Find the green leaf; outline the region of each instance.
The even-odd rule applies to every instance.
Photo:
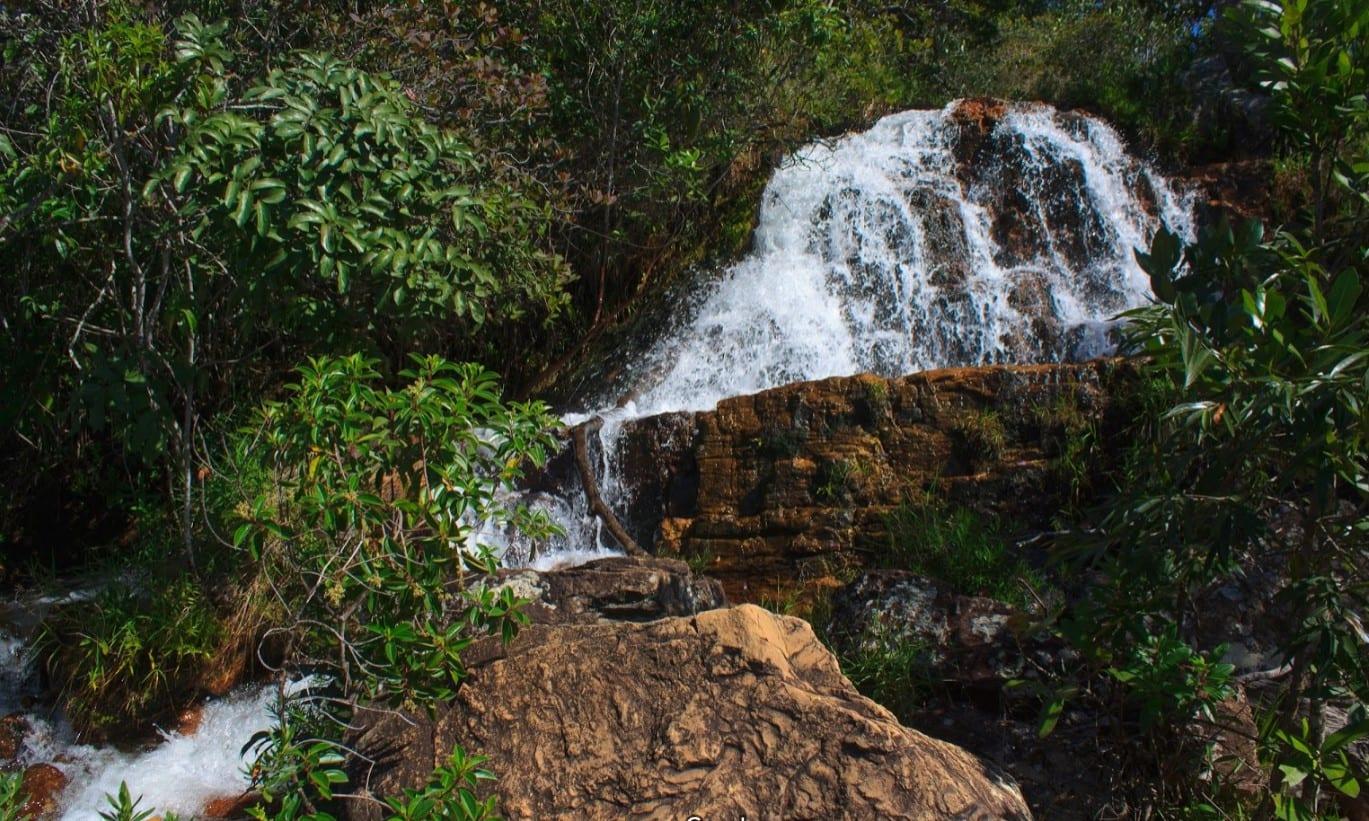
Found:
[[[1327,300],[1329,313],[1334,326],[1342,326],[1354,315],[1361,293],[1361,285],[1358,275],[1353,269],[1347,268],[1336,279],[1333,284]]]
[[[1349,797],[1353,798],[1358,797],[1361,791],[1360,785],[1349,765],[1348,761],[1344,755],[1335,757],[1324,765],[1323,771],[1328,781],[1339,791]]]
[[[1291,788],[1297,787],[1310,773],[1305,770],[1292,764],[1282,764],[1277,768],[1284,773],[1286,785]]]
[[[1037,736],[1043,739],[1050,735],[1056,727],[1064,709],[1065,700],[1057,698],[1044,706],[1039,717]]]

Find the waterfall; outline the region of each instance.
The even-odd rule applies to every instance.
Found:
[[[865,132],[807,146],[783,163],[766,186],[750,253],[705,284],[659,336],[630,358],[624,377],[597,396],[581,397],[566,423],[602,416],[592,452],[602,496],[615,511],[624,509],[632,491],[622,479],[621,429],[633,419],[665,412],[707,410],[722,399],[799,381],[868,371],[889,377],[941,366],[1082,359],[1110,351],[1114,316],[1148,299],[1148,281],[1132,257],[1161,224],[1191,238],[1190,204],[1150,167],[1128,155],[1117,133],[1096,119],[1039,105],[959,102],[939,111],[911,111],[886,117]],[[31,730],[18,762],[55,761],[72,779],[61,808],[65,819],[97,818],[105,794],[126,779],[145,807],[195,814],[209,798],[235,795],[247,785],[242,746],[256,730],[271,726],[269,689],[249,687],[206,706],[201,729],[192,735],[166,732],[159,746],[133,752],[86,746],[57,718],[28,713]],[[588,508],[578,478],[561,488],[523,494],[523,500],[548,512],[567,531],[532,557],[532,546],[489,527],[476,538],[505,551],[505,563],[547,569],[612,554],[615,546]],[[21,696],[37,690],[20,642],[0,632],[0,713],[26,709]]]
[[[598,473],[604,499],[617,509],[629,490],[620,486],[616,434],[624,421],[665,412],[708,410],[722,399],[799,381],[864,372],[893,376],[946,366],[1079,360],[1109,353],[1116,314],[1146,302],[1150,285],[1133,257],[1162,224],[1183,236],[1193,236],[1190,203],[1150,167],[1129,155],[1117,133],[1099,119],[1042,105],[959,101],[941,110],[904,112],[886,117],[865,132],[810,145],[785,160],[766,186],[750,253],[718,276],[631,365],[608,393],[583,399],[568,424],[598,414],[606,419],[598,435]],[[588,510],[577,486],[560,495],[542,495],[535,500],[568,530],[550,550],[599,549],[614,544]],[[512,544],[505,560],[514,563],[527,559],[528,545]]]

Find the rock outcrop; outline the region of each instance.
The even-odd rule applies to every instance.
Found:
[[[936,581],[902,570],[870,570],[833,595],[829,637],[836,651],[844,657],[879,647],[912,646],[924,648],[929,673],[940,681],[974,693],[997,694],[1010,680],[1033,677],[1038,672],[1054,665],[1063,649],[1060,643],[1032,637],[1028,618],[1008,605],[987,597],[959,595]]]
[[[587,623],[604,620],[623,621],[649,621],[671,616],[690,615],[724,606],[726,601],[720,584],[715,580],[693,574],[686,563],[666,558],[623,557],[596,560],[582,565],[545,572],[528,569],[504,570],[489,584],[497,590],[506,587],[531,603],[524,610],[535,624]]]
[[[926,818],[1029,818],[1021,794],[1011,782],[965,751],[901,726],[886,710],[857,694],[806,623],[749,605],[641,624],[608,622],[533,626],[491,658],[470,664],[470,677],[454,701],[435,716],[381,716],[353,741],[374,766],[353,774],[353,783],[378,796],[423,783],[454,744],[489,756],[502,812],[513,818]],[[347,807],[350,818],[375,818],[376,804],[358,800]]]
[[[655,416],[626,424],[618,446],[630,500],[617,514],[639,544],[658,555],[683,557],[720,580],[733,601],[755,601],[792,592],[793,587],[827,583],[862,567],[887,546],[886,515],[901,504],[935,493],[951,501],[1028,526],[1041,525],[1063,503],[1070,487],[1057,462],[1071,434],[1087,430],[1105,443],[1124,415],[1117,411],[1136,367],[1120,359],[1078,364],[947,369],[890,379],[866,375],[801,383],[721,401],[715,411]]]

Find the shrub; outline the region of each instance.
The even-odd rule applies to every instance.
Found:
[[[1149,356],[1149,376],[1166,387],[1167,407],[1135,427],[1139,447],[1126,484],[1106,506],[1097,526],[1081,532],[1061,553],[1079,575],[1095,580],[1074,608],[1066,633],[1105,670],[1131,669],[1122,679],[1132,700],[1165,706],[1145,736],[1152,741],[1181,731],[1223,673],[1197,629],[1204,594],[1244,577],[1248,568],[1277,568],[1268,582],[1277,618],[1267,624],[1288,668],[1269,695],[1265,740],[1271,775],[1260,812],[1284,818],[1319,818],[1335,794],[1359,795],[1358,775],[1341,766],[1337,753],[1365,728],[1353,727],[1332,742],[1326,719],[1329,702],[1369,702],[1369,675],[1360,616],[1369,603],[1364,571],[1369,554],[1369,464],[1365,410],[1369,371],[1364,230],[1369,223],[1369,165],[1361,153],[1369,126],[1369,101],[1363,93],[1369,70],[1369,5],[1359,0],[1244,4],[1231,29],[1267,93],[1287,151],[1302,156],[1313,179],[1305,218],[1268,237],[1259,223],[1210,225],[1190,245],[1162,230],[1140,259],[1158,303],[1131,313],[1131,346]]]
[[[543,464],[553,443],[551,418],[542,404],[503,403],[495,377],[478,366],[453,364],[436,357],[413,357],[413,367],[401,373],[402,387],[386,387],[373,361],[357,355],[310,360],[285,400],[267,403],[240,442],[235,464],[264,464],[273,480],[238,508],[233,540],[258,564],[286,618],[273,632],[285,639],[287,670],[325,678],[279,706],[279,727],[256,740],[261,757],[253,779],[279,808],[278,818],[314,815],[316,802],[330,799],[346,751],[333,739],[348,720],[347,706],[359,700],[409,710],[425,709],[452,697],[465,676],[461,653],[477,638],[493,634],[508,642],[526,621],[519,601],[507,587],[496,594],[482,583],[498,561],[481,539],[482,528],[515,527],[532,536],[547,536],[553,528],[544,516],[504,502],[504,492],[531,465]],[[454,817],[483,817],[489,810],[458,789],[452,795]],[[475,772],[463,767],[438,771],[437,783],[453,785]],[[411,795],[395,811],[410,812]]]
[[[885,525],[888,532],[888,547],[877,557],[881,566],[907,570],[946,583],[958,593],[987,596],[1015,604],[1029,603],[1024,584],[1034,590],[1042,587],[1041,576],[1022,559],[1010,553],[998,523],[964,507],[950,507],[934,498],[919,503],[904,503],[885,517]]]
[[[195,578],[183,574],[168,580],[154,576],[126,577],[121,584],[108,586],[89,601],[62,606],[44,625],[38,644],[69,720],[80,733],[100,735],[145,727],[148,722],[164,717],[196,695],[206,664],[221,654],[226,636],[220,616]]]
[[[1102,3],[1089,0],[1071,0],[1050,4],[1036,13],[1018,8],[998,18],[994,40],[977,50],[963,53],[947,60],[946,75],[956,95],[1045,100],[1066,108],[1081,107],[1100,113],[1127,133],[1172,156],[1207,151],[1202,142],[1220,143],[1225,137],[1214,123],[1196,123],[1193,94],[1184,84],[1184,72],[1195,57],[1194,35],[1202,24],[1159,12],[1136,0]]]
[[[373,362],[357,355],[338,359],[317,359],[304,366],[286,401],[267,403],[247,447],[260,448],[276,482],[243,505],[233,539],[258,561],[293,623],[286,625],[300,653],[372,699],[401,704],[447,698],[462,676],[459,653],[469,642],[468,631],[513,635],[519,620],[507,590],[500,597],[465,583],[467,577],[492,571],[497,560],[478,540],[479,528],[517,526],[532,535],[547,535],[552,527],[544,515],[504,505],[499,492],[548,455],[552,421],[541,404],[506,404],[499,400],[495,377],[477,366],[452,364],[435,357],[414,358],[414,368],[402,372],[403,389],[384,388]]]
[[[566,265],[543,246],[550,216],[538,199],[508,183],[459,134],[430,125],[395,84],[322,53],[290,52],[263,76],[241,78],[230,69],[233,56],[224,44],[225,26],[183,16],[170,31],[123,3],[98,7],[91,24],[59,39],[55,51],[22,50],[22,83],[31,95],[58,94],[51,116],[0,139],[0,238],[14,262],[0,271],[0,311],[6,318],[0,353],[5,390],[0,415],[17,435],[4,451],[71,466],[80,448],[108,448],[101,469],[125,469],[152,487],[174,471],[186,552],[190,552],[194,462],[204,417],[234,405],[241,392],[271,385],[304,354],[363,350],[397,364],[418,340],[451,353],[488,354],[503,323],[556,314],[565,304]],[[41,15],[18,17],[19,39],[46,37]]]
[[[1098,433],[1095,423],[1081,407],[1077,395],[1063,392],[1054,402],[1034,408],[1032,414],[1040,430],[1043,445],[1048,453],[1053,452],[1052,469],[1068,489],[1067,501],[1071,508],[1077,508],[1084,500],[1095,476],[1098,466]]]

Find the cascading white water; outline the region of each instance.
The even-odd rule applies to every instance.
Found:
[[[163,815],[171,811],[182,817],[198,817],[209,800],[235,798],[250,786],[247,770],[254,754],[242,750],[256,732],[274,726],[270,708],[276,696],[275,686],[248,687],[205,705],[198,728],[191,734],[164,732],[158,744],[134,752],[82,743],[62,718],[29,711],[23,715],[27,728],[15,762],[21,766],[50,762],[69,779],[59,801],[59,817],[64,821],[99,821],[102,812],[108,811],[107,796],[116,795],[125,782],[133,799],[141,799],[139,807]],[[0,715],[24,710],[24,695],[38,695],[24,642],[0,631]]]
[[[1161,224],[1184,236],[1193,234],[1190,206],[1162,177],[1128,154],[1119,136],[1102,121],[1036,104],[1016,104],[995,112],[985,133],[976,133],[957,102],[940,111],[908,111],[884,118],[868,131],[808,146],[778,168],[766,188],[750,254],[725,271],[630,368],[625,390],[584,400],[582,408],[611,408],[567,417],[569,423],[602,414],[598,471],[603,497],[616,509],[623,501],[615,433],[625,420],[666,412],[711,409],[719,400],[797,381],[867,372],[890,376],[947,366],[1092,358],[1112,350],[1109,332],[1116,314],[1145,302],[1149,283],[1133,257]],[[563,497],[538,500],[568,531],[550,550],[604,546],[600,523],[590,513],[577,487]],[[526,546],[512,545],[507,559],[515,564],[527,555]]]
[[[704,295],[695,314],[657,342],[637,367],[631,416],[712,408],[718,400],[792,382],[867,371],[888,376],[953,365],[1085,358],[1107,351],[1106,334],[1098,333],[1118,312],[1141,304],[1149,294],[1148,280],[1133,258],[1161,221],[1182,234],[1191,231],[1188,209],[1162,179],[1128,155],[1115,131],[1096,119],[1061,114],[1042,104],[1010,106],[994,128],[995,168],[977,168],[967,180],[953,152],[961,133],[951,111],[912,111],[886,117],[868,131],[802,150],[775,173],[764,194],[753,250]],[[1030,234],[1030,255],[1015,253],[995,237],[995,219],[1020,222]],[[1051,213],[1064,210],[1082,234],[1082,255],[1052,233]],[[1004,214],[1004,195],[993,183],[1026,184],[1019,212]],[[1136,193],[1142,184],[1159,195],[1153,216]]]

